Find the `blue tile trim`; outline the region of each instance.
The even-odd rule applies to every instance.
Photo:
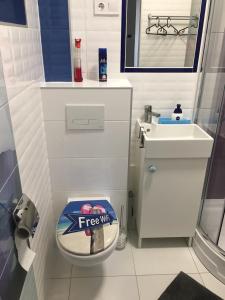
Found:
[[[26,25],[27,23],[26,16],[25,5],[23,0],[2,0],[4,1],[0,1],[0,21],[3,22],[12,23],[22,25]]]
[[[46,81],[72,81],[71,70],[71,62],[70,45],[70,41],[69,30],[61,30],[49,29],[45,30],[41,29],[42,38],[42,42],[43,56],[45,71],[45,77]]]
[[[44,65],[45,75],[45,81],[71,81],[72,79],[71,61],[70,40],[69,22],[68,9],[68,1],[62,0],[38,0],[39,7],[41,30],[42,45]]]
[[[67,1],[63,0],[39,0],[39,12],[41,21],[41,25],[42,29],[69,29],[68,8]]]

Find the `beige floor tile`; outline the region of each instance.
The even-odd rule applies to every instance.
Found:
[[[47,282],[47,300],[68,300],[69,296],[70,283],[70,279],[48,279]]]
[[[136,277],[134,276],[122,276],[120,277],[107,277],[85,278],[73,278],[71,281],[71,285],[70,296],[69,300],[112,300],[139,300],[139,298]]]
[[[194,248],[189,248],[189,250],[196,265],[199,272],[200,273],[208,273],[208,271],[201,262],[198,258],[193,249]]]
[[[72,273],[72,277],[85,277],[106,276],[110,276],[131,275],[135,275],[134,265],[133,260],[131,248],[129,244],[127,244],[126,248],[123,250],[115,250],[109,258],[101,264],[94,267],[88,268],[83,268],[75,266],[73,266]]]
[[[132,248],[136,272],[137,275],[164,274],[177,274],[181,271],[188,273],[198,273],[198,271],[188,248],[184,240],[177,239],[163,239],[157,240],[146,240],[143,244],[143,248],[139,249],[134,246]]]
[[[71,276],[72,269],[72,265],[68,262],[64,258],[56,247],[54,247],[49,255],[47,271],[48,275],[48,278],[70,278]]]
[[[225,299],[225,285],[215,278],[212,274],[208,273],[202,273],[201,276],[206,287],[207,288],[217,295],[221,297],[223,299]]]

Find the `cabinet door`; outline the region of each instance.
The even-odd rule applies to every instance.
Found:
[[[207,160],[203,159],[156,159],[152,160],[145,160],[144,167],[144,173],[142,185],[143,192],[140,201],[142,201],[139,222],[139,233],[141,238],[160,237],[186,237],[193,236],[196,226],[199,209],[201,200],[201,196]]]

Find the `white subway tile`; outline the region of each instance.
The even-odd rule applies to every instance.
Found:
[[[67,131],[65,127],[65,122],[61,121],[46,121],[45,124],[46,132],[47,136],[48,154],[50,158],[69,157],[115,157],[128,157],[129,139],[129,121],[121,122],[105,122],[104,126],[105,126],[104,130],[95,130],[83,131],[81,130]]]
[[[42,93],[44,116],[45,120],[65,120],[65,105],[68,104],[105,104],[105,120],[110,121],[110,120],[127,121],[130,119],[130,105],[131,89],[110,89],[102,88],[91,89],[93,88],[82,89],[66,88],[68,89],[58,88],[60,89],[43,88]]]
[[[87,158],[83,159],[77,158],[78,159],[72,158],[68,159],[50,159],[50,170],[53,190],[82,190],[89,191],[95,189],[127,189],[127,182],[128,162],[128,158],[97,158],[93,159]]]
[[[112,31],[116,31],[120,32],[121,26],[121,18],[120,14],[115,16],[98,16],[94,15],[94,1],[90,0],[84,0],[85,3],[86,1],[86,12],[87,10],[86,21],[87,31],[107,31],[107,34]]]

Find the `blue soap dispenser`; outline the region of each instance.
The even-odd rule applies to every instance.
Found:
[[[181,107],[181,104],[177,104],[177,106],[174,111],[171,118],[173,119],[171,120],[175,120],[178,121],[183,119],[183,115]]]

